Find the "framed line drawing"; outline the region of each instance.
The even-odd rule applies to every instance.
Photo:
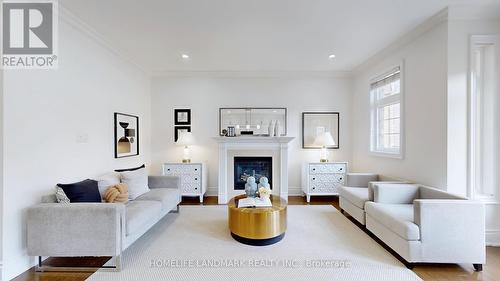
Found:
[[[339,149],[339,138],[340,116],[339,112],[302,112],[302,149],[317,149],[322,148],[313,144],[317,136],[325,132],[330,132],[334,140],[336,145],[327,147],[329,149]]]
[[[191,127],[189,126],[177,126],[175,127],[174,128],[174,142],[177,142],[179,136],[181,132],[191,132]]]
[[[174,124],[175,126],[180,125],[191,125],[191,109],[174,109]]]

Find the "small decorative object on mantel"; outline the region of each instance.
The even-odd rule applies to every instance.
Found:
[[[268,133],[269,137],[273,137],[274,135],[275,130],[274,129],[273,120],[270,120],[268,128]]]
[[[339,149],[339,132],[340,118],[338,112],[302,112],[302,149],[320,149],[325,148],[322,146],[315,142],[316,138],[326,132],[330,133],[334,141],[334,145],[329,144],[325,146],[326,149]]]
[[[248,197],[256,197],[257,190],[257,186],[255,177],[251,176],[247,178],[247,182],[245,185],[245,192]]]
[[[114,113],[114,119],[115,153],[115,158],[120,158],[139,155],[139,117],[132,115],[120,113]]]
[[[230,137],[235,137],[236,135],[235,131],[235,127],[233,126],[228,126],[227,131],[227,135],[225,136]]]
[[[281,129],[279,120],[276,120],[275,126],[274,129],[274,136],[279,137],[281,136]]]

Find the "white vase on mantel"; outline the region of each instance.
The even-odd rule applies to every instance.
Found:
[[[274,127],[273,120],[270,120],[268,128],[268,131],[269,137],[273,137],[274,135],[274,130],[275,132]]]
[[[281,128],[279,120],[276,120],[275,126],[274,129],[274,134],[276,137],[280,137],[281,135]]]

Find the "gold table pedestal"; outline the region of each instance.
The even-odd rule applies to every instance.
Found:
[[[287,224],[287,205],[286,201],[278,196],[271,196],[272,207],[264,208],[237,208],[237,203],[240,198],[246,198],[244,194],[231,199],[228,204],[228,216],[229,228],[234,239],[241,243],[258,246],[270,245],[279,241],[284,237]]]

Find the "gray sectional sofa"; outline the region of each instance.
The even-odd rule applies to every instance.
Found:
[[[181,200],[180,182],[178,177],[156,176],[149,176],[148,183],[150,191],[127,203],[73,203],[65,204],[57,203],[54,195],[44,197],[41,204],[32,207],[27,210],[27,243],[28,255],[39,257],[38,271],[52,270],[56,268],[42,267],[41,262],[43,256],[67,257],[88,256],[109,256],[115,258],[115,265],[109,267],[117,270],[121,269],[120,257],[123,251],[138,239],[168,213],[172,211],[178,212],[178,205]],[[72,270],[75,268],[58,268],[58,270]]]
[[[414,263],[472,263],[477,271],[481,271],[486,258],[485,237],[485,211],[482,203],[442,191],[438,189],[417,184],[400,183],[392,182],[356,182],[366,187],[341,187],[340,192],[340,202],[341,210],[347,212],[361,224],[366,225],[366,229],[387,245],[406,261],[406,265],[411,268]],[[366,175],[361,178],[370,179]]]

